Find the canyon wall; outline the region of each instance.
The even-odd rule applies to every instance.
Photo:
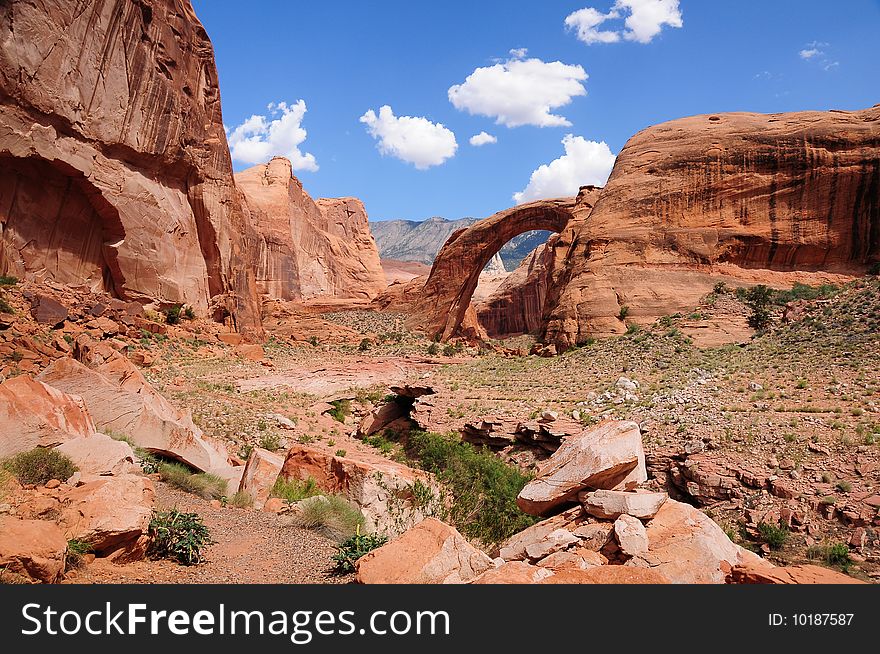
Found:
[[[763,283],[783,287],[798,281],[815,284],[861,274],[880,257],[880,105],[867,110],[775,114],[733,113],[683,118],[646,129],[629,140],[619,155],[611,175],[592,212],[579,229],[560,281],[548,289],[545,339],[562,350],[593,335],[623,332],[627,325],[618,317],[623,306],[628,307],[628,321],[645,322],[692,307],[718,280],[738,284]]]
[[[370,232],[366,212],[360,200],[353,198],[324,199],[312,200],[292,171],[290,161],[282,157],[274,157],[269,163],[252,167],[235,175],[236,183],[243,193],[258,237],[252,245],[257,257],[256,278],[259,291],[269,297],[295,301],[324,297],[372,299],[387,287],[376,245]]]
[[[251,228],[240,192],[236,189],[222,120],[218,82],[211,42],[187,0],[84,0],[75,3],[11,0],[0,4],[0,256],[0,272],[20,277],[86,285],[129,300],[190,305],[201,315],[212,309],[230,314],[237,329],[257,339],[262,335],[250,255],[244,247]]]

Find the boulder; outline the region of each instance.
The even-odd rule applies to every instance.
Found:
[[[501,584],[533,584],[553,574],[550,570],[521,561],[507,562],[496,568],[488,570],[473,579],[468,583],[476,585]]]
[[[100,476],[126,474],[137,470],[134,452],[128,443],[115,440],[103,434],[76,438],[65,442],[54,448],[70,457],[81,473]]]
[[[259,509],[265,504],[280,473],[284,463],[284,458],[269,451],[261,448],[254,448],[250,455],[244,468],[238,490],[247,494],[254,500],[254,506]]]
[[[377,531],[394,535],[402,533],[431,515],[440,505],[440,491],[431,475],[368,452],[352,452],[344,458],[314,447],[295,445],[287,453],[280,476],[286,479],[313,479],[323,491],[344,496],[360,508],[367,520],[369,526]]]
[[[428,518],[390,542],[362,557],[357,563],[357,582],[365,584],[431,584],[466,583],[494,566],[492,561],[486,554],[475,548],[451,526],[433,518]]]
[[[605,565],[586,569],[568,568],[557,571],[551,576],[539,581],[539,584],[669,584],[670,580],[657,570],[636,568],[616,565]]]
[[[68,491],[61,496],[62,510],[59,520],[67,538],[80,540],[88,543],[97,555],[106,556],[120,550],[125,550],[130,558],[141,558],[145,552],[145,538],[155,502],[155,492],[152,481],[146,477],[133,475],[122,475],[110,477],[92,478],[81,485]]]
[[[41,294],[37,294],[32,302],[31,310],[31,314],[35,321],[39,323],[54,327],[61,325],[67,319],[69,312],[66,307],[51,297]]]
[[[52,447],[73,439],[96,436],[96,428],[81,398],[68,394],[25,375],[21,375],[0,383],[0,459],[38,447]]]
[[[57,359],[39,375],[39,379],[57,389],[80,396],[100,429],[127,435],[140,447],[155,453],[182,461],[201,471],[223,474],[230,468],[225,453],[205,440],[201,431],[193,422],[190,413],[177,410],[147,383],[140,371],[128,360],[120,355],[92,369],[70,358]]]
[[[525,547],[527,557],[533,560],[539,560],[544,558],[551,554],[562,551],[580,541],[571,531],[561,528],[551,532],[538,542],[531,543]]]
[[[727,576],[727,582],[737,584],[860,584],[864,583],[845,574],[823,567],[811,565],[799,565],[779,567],[767,566],[757,566],[748,564],[734,566]]]
[[[0,515],[0,568],[36,581],[51,583],[57,582],[63,574],[66,562],[67,538],[58,526],[50,522],[39,520],[26,520]]]
[[[542,516],[576,498],[580,490],[588,489],[614,489],[630,487],[647,480],[644,452],[639,427],[635,422],[609,420],[565,441],[548,460],[539,466],[536,477],[524,487],[517,498],[517,505],[528,514]]]
[[[626,514],[622,514],[616,519],[613,526],[616,539],[620,549],[623,554],[630,557],[640,555],[646,553],[649,548],[649,542],[645,527],[639,519]]]
[[[727,572],[743,560],[745,550],[732,543],[723,530],[705,514],[690,505],[669,499],[660,508],[656,515],[647,523],[646,532],[649,547],[648,551],[633,557],[626,565],[653,568],[674,583],[723,583]]]
[[[529,558],[526,549],[543,541],[552,533],[560,529],[576,532],[580,519],[583,515],[582,507],[575,507],[564,512],[541,521],[511,536],[499,545],[498,556],[506,561],[524,560]]]
[[[653,517],[668,498],[667,493],[663,492],[654,493],[650,492],[632,492],[605,490],[581,493],[579,497],[587,514],[598,518],[614,520],[621,515],[626,514],[642,520],[647,520]]]
[[[590,569],[588,568],[604,565],[608,563],[607,558],[595,551],[582,547],[578,547],[564,551],[559,551],[549,555],[536,563],[537,566],[556,570],[567,568]]]

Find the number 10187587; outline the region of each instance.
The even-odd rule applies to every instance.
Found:
[[[797,613],[786,615],[773,613],[768,616],[769,625],[782,627],[789,626],[805,627],[816,626],[849,626],[852,622],[854,617],[854,613]]]

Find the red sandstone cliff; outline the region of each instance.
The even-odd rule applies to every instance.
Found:
[[[742,113],[696,116],[651,127],[631,138],[619,155],[610,178],[588,218],[580,225],[560,281],[547,292],[546,340],[563,349],[592,335],[619,332],[626,328],[616,315],[627,305],[630,319],[644,323],[692,306],[719,280],[789,286],[794,281],[820,283],[834,275],[862,274],[880,255],[880,105],[864,111],[805,112],[769,115]]]
[[[260,291],[270,297],[291,300],[305,300],[320,297],[372,299],[387,287],[376,245],[371,234],[363,203],[354,198],[324,199],[313,201],[292,172],[290,162],[284,157],[275,157],[267,164],[255,166],[235,175],[237,185],[244,192],[253,223],[259,236],[254,246],[257,256],[256,278]]]
[[[250,225],[235,185],[223,125],[212,45],[188,0],[83,0],[76,3],[9,0],[0,6],[0,271],[18,276],[86,284],[126,299],[191,304],[199,314],[219,303],[232,314],[238,329],[254,336],[262,335],[251,263],[243,244]]]

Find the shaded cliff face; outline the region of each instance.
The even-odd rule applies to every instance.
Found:
[[[563,349],[593,334],[621,333],[627,327],[615,316],[627,305],[631,319],[644,323],[692,306],[719,280],[787,286],[794,281],[818,283],[832,276],[859,274],[880,257],[880,106],[857,112],[806,112],[768,115],[740,113],[686,118],[649,128],[633,137],[620,153],[611,176],[592,213],[579,230],[561,279],[548,293],[549,311],[545,339]]]
[[[372,299],[386,288],[385,278],[363,204],[355,198],[321,199],[315,201],[306,193],[298,179],[293,176],[290,161],[282,157],[275,157],[268,164],[255,166],[235,175],[237,185],[245,195],[252,222],[258,235],[252,246],[256,254],[256,280],[259,291],[269,297],[290,300],[305,300],[321,297]]]
[[[85,0],[75,3],[10,0],[0,4],[0,235],[0,271],[20,276],[87,284],[127,299],[189,304],[203,314],[211,304],[224,304],[240,330],[259,338],[261,331],[249,259],[242,245],[249,228],[240,193],[236,190],[223,126],[212,46],[188,0]]]

